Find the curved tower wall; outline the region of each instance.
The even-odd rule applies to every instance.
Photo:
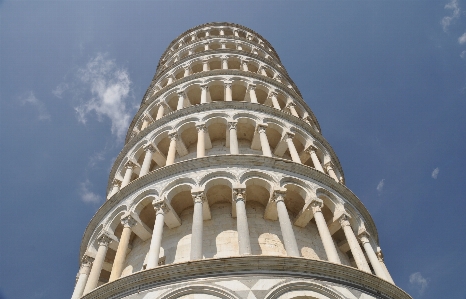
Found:
[[[357,197],[345,187],[343,170],[335,153],[323,136],[317,120],[286,71],[273,47],[257,33],[240,25],[227,23],[209,23],[188,30],[173,41],[160,59],[155,75],[128,130],[125,144],[111,169],[107,192],[107,200],[94,216],[85,231],[80,250],[81,264],[72,298],[371,298],[411,298],[395,285],[383,261],[375,225],[369,213]]]

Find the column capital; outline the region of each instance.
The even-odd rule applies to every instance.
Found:
[[[144,151],[148,152],[155,153],[157,150],[155,146],[152,144],[150,143],[148,144],[143,147]]]
[[[262,124],[258,124],[257,127],[257,131],[260,133],[265,133],[266,128],[267,130],[268,125],[263,123]]]
[[[256,84],[251,83],[249,84],[248,85],[248,89],[251,90],[255,90],[257,86],[256,85]]]
[[[182,65],[183,69],[188,70],[186,69],[190,69],[190,65],[188,64],[184,64]]]
[[[127,214],[121,218],[121,222],[124,227],[131,227],[137,224],[137,222],[131,215]]]
[[[194,203],[202,203],[206,201],[206,197],[203,190],[201,191],[197,191],[191,192]]]
[[[304,151],[310,154],[313,152],[315,153],[317,149],[315,146],[311,145],[308,146],[308,147],[304,149]]]
[[[273,193],[273,201],[276,203],[281,201],[284,202],[286,193],[286,189],[280,189],[278,190],[274,190]]]
[[[152,202],[152,204],[156,212],[156,214],[165,214],[169,212],[170,210],[168,206],[165,202],[164,200],[159,198],[160,199],[154,199]]]
[[[246,188],[233,188],[233,198],[234,202],[236,202],[241,201],[246,202]]]
[[[292,139],[295,135],[295,133],[291,132],[287,132],[284,134],[284,138],[285,140],[288,139]]]
[[[285,108],[296,107],[296,103],[292,102],[294,101],[290,101],[286,104]]]
[[[177,92],[177,93],[179,97],[183,97],[184,99],[185,95],[185,91],[180,90],[178,91]]]
[[[103,246],[108,247],[109,244],[113,239],[105,233],[103,233],[98,237],[97,242],[99,246]]]
[[[195,125],[196,128],[198,132],[203,131],[204,133],[207,132],[207,127],[205,123],[199,123]]]
[[[369,236],[370,238],[370,234],[366,231],[364,231],[360,233],[358,237],[359,237],[359,238],[363,244],[368,243],[370,243]]]
[[[348,226],[352,227],[351,226],[351,225],[349,221],[351,217],[350,216],[346,214],[342,214],[339,219],[339,220],[341,227]]]
[[[323,166],[325,167],[327,171],[330,169],[334,169],[335,165],[334,167],[334,164],[330,161],[328,162]]]
[[[207,90],[208,88],[208,84],[206,83],[202,83],[204,84],[200,84],[201,89],[203,89]]]
[[[115,179],[114,178],[112,182],[113,186],[119,186],[117,187],[121,186],[121,182],[122,184],[121,180]]]
[[[276,91],[270,91],[268,97],[276,97],[278,94]]]
[[[138,164],[130,160],[128,160],[125,164],[125,168],[129,169],[134,168],[139,166]]]
[[[318,198],[315,198],[311,200],[310,205],[311,209],[313,213],[320,212],[321,212],[321,208],[323,207],[323,202],[322,200]]]
[[[230,88],[231,88],[232,84],[232,82],[230,81],[225,81],[224,83],[225,87]]]
[[[178,140],[179,137],[177,132],[175,131],[173,132],[169,132],[168,135],[171,141],[172,139],[172,141],[175,140],[175,141]]]
[[[228,129],[230,130],[238,128],[237,127],[237,121],[231,121],[227,122],[228,125]]]
[[[84,255],[81,260],[81,265],[84,267],[89,266],[93,263],[94,259],[94,258],[87,255]]]

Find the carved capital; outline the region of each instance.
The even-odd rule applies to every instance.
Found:
[[[285,198],[286,192],[285,190],[275,190],[273,193],[273,201],[276,203],[280,202],[280,201],[284,202]]]
[[[256,85],[251,83],[251,84],[248,85],[248,89],[251,90],[255,90],[256,89]]]
[[[289,108],[288,109],[292,107],[296,107],[296,104],[293,102],[291,101],[287,103],[285,108]]]
[[[237,126],[237,122],[228,122],[228,129],[230,130],[234,130],[232,129],[236,130]]]
[[[81,263],[82,267],[89,267],[93,262],[94,260],[95,259],[87,255],[84,255],[81,260]]]
[[[227,88],[231,89],[232,83],[233,82],[227,81],[225,83],[224,81],[224,86]]]
[[[137,222],[131,215],[127,215],[122,218],[121,217],[121,222],[124,227],[130,227],[134,226]]]
[[[108,247],[109,243],[112,241],[112,237],[111,239],[107,234],[103,234],[98,237],[97,242],[99,246],[103,246]]]
[[[194,203],[204,203],[206,201],[206,197],[203,191],[195,191],[197,192],[192,192],[192,196]]]
[[[203,133],[207,132],[207,127],[205,123],[199,123],[201,124],[196,124],[195,126],[198,132],[203,131],[201,132],[205,132]]]
[[[380,262],[384,262],[384,256],[380,247],[377,247],[377,251],[376,253],[377,257]]]
[[[178,96],[181,98],[185,98],[185,92],[183,91],[177,91]]]
[[[286,137],[283,139],[287,140],[285,139],[292,139],[295,135],[295,133],[291,132],[286,132],[284,137]]]
[[[156,147],[152,144],[148,144],[143,147],[144,151],[153,153],[157,151]]]
[[[312,152],[316,153],[317,148],[315,146],[311,145],[307,147],[304,151],[307,153],[311,154]]]
[[[175,141],[178,140],[178,133],[176,132],[171,132],[169,133],[168,134],[168,135],[171,141],[172,139],[172,141],[175,140]]]
[[[138,164],[130,160],[125,163],[125,168],[130,169],[134,168],[138,166]]]
[[[113,179],[112,183],[114,187],[115,186],[119,186],[117,187],[121,186],[122,181],[121,183],[121,181],[117,179]]]
[[[160,213],[164,214],[169,212],[169,208],[168,206],[163,199],[157,199],[153,200],[152,204],[156,212],[156,214],[160,214]]]
[[[233,199],[235,202],[242,201],[246,202],[246,189],[244,188],[234,188],[233,191]]]
[[[258,132],[261,133],[265,133],[268,126],[266,125],[268,124],[258,124],[257,129]]]
[[[313,213],[321,212],[321,208],[323,207],[323,201],[320,199],[316,198],[312,200],[310,204],[310,207]]]
[[[350,225],[349,219],[350,221],[350,216],[346,214],[343,214],[339,219],[339,220],[341,227],[347,226],[351,226]]]
[[[208,89],[208,85],[206,84],[202,84],[200,85],[201,89],[202,89],[207,91]]]
[[[360,239],[362,244],[369,243],[370,243],[369,237],[369,233],[365,231],[364,231],[360,234],[359,235],[359,239]]]
[[[324,165],[326,170],[329,171],[329,170],[333,170],[334,168],[334,166],[332,162],[330,162],[332,161],[328,162]]]
[[[273,97],[277,97],[278,93],[275,91],[271,91],[268,96],[271,98]]]

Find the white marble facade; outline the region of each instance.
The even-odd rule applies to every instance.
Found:
[[[208,23],[188,30],[172,42],[161,58],[155,75],[128,130],[125,144],[110,172],[106,201],[93,217],[85,231],[80,250],[80,266],[72,298],[129,298],[134,299],[185,298],[411,298],[395,286],[384,262],[375,225],[369,213],[357,197],[345,186],[344,173],[337,156],[322,134],[316,118],[283,66],[273,47],[257,33],[243,26],[227,23]]]

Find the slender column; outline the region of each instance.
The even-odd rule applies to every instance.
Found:
[[[292,115],[299,118],[299,114],[297,112],[295,106],[296,108],[296,104],[292,102],[289,102],[286,107],[289,109]]]
[[[193,55],[193,48],[192,47],[188,49],[188,55]]]
[[[123,223],[123,228],[119,243],[113,264],[111,274],[109,280],[111,282],[119,278],[120,278],[123,268],[125,260],[127,253],[129,242],[131,234],[131,227],[135,225],[136,221],[129,215],[121,219],[122,225]]]
[[[256,85],[252,84],[249,84],[249,91],[250,99],[251,103],[258,103],[258,102],[255,90],[256,89]]]
[[[235,37],[239,37],[238,30],[234,30],[234,35]]]
[[[184,92],[178,92],[178,97],[177,110],[180,110],[184,108],[184,104],[185,94]]]
[[[283,191],[274,191],[274,200],[276,204],[279,221],[283,239],[285,248],[288,256],[298,257],[300,256],[298,247],[297,245],[295,236],[293,231],[292,226],[286,206],[284,202],[285,192]]]
[[[134,169],[137,165],[133,162],[132,161],[128,161],[125,165],[126,170],[125,173],[121,186],[121,190],[123,188],[130,183],[132,174]]]
[[[264,76],[268,76],[267,75],[265,68],[265,67],[262,66],[260,69],[260,73]]]
[[[161,104],[158,109],[156,119],[157,120],[163,117],[164,113],[164,106]]]
[[[145,154],[143,162],[139,175],[139,177],[141,177],[145,175],[149,172],[153,154],[156,150],[152,144],[149,144],[144,147]]]
[[[170,142],[169,148],[166,161],[166,166],[173,164],[175,159],[176,149],[176,144],[178,137],[177,132],[173,132],[169,134]]]
[[[321,207],[323,206],[323,202],[319,199],[314,199],[311,204],[312,211],[314,215],[315,220],[327,257],[328,261],[331,262],[341,264],[340,258],[339,257],[334,243],[332,238],[325,220],[321,211]]]
[[[222,29],[220,29],[220,35],[223,36],[224,34],[224,30]]]
[[[315,168],[317,170],[321,172],[324,172],[321,164],[317,156],[316,152],[316,148],[312,146],[305,150],[309,152],[309,153]]]
[[[248,68],[248,64],[246,63],[249,63],[245,60],[243,61],[242,62],[243,71],[249,71]]]
[[[272,155],[269,143],[267,138],[266,131],[267,126],[263,124],[259,124],[261,125],[258,125],[258,129],[261,145],[262,151],[264,156],[272,157]]]
[[[382,251],[381,251],[380,247],[378,247],[377,254],[378,259],[382,267],[385,271],[385,274],[388,280],[389,281],[394,284],[396,284],[395,283],[389,272],[387,267],[386,266],[384,262],[384,259]]]
[[[190,75],[190,70],[189,66],[184,66],[184,77],[186,77]]]
[[[219,42],[221,43],[221,49],[226,49],[226,42],[224,41]]]
[[[141,126],[141,131],[145,129],[149,124],[150,123],[150,119],[146,116],[143,117],[143,122]]]
[[[210,31],[206,30],[205,33],[205,37],[209,37],[210,35]]]
[[[90,271],[92,263],[94,259],[88,256],[84,256],[82,259],[82,262],[77,281],[71,299],[79,299],[83,294],[84,289],[86,285]]]
[[[207,51],[209,50],[209,43],[208,42],[204,42],[204,50]]]
[[[169,85],[173,83],[173,81],[174,81],[172,76],[170,74],[168,78],[167,85]]]
[[[196,34],[193,34],[191,37],[191,41],[195,41],[197,38]]]
[[[377,276],[385,280],[389,280],[386,277],[385,272],[380,263],[370,243],[368,233],[364,232],[360,235],[361,244],[362,243],[373,269],[376,275]]]
[[[198,132],[197,151],[197,158],[205,157],[205,136],[207,129],[206,125],[204,124],[197,124],[196,127]]]
[[[165,214],[170,210],[163,200],[154,200],[152,203],[156,212],[156,217],[154,225],[153,232],[151,240],[149,252],[148,251],[147,269],[151,269],[157,267],[159,259],[161,244],[163,232],[164,222],[164,218]]]
[[[237,50],[243,50],[241,45],[242,44],[238,42],[236,45],[237,46]]]
[[[344,213],[340,219],[340,223],[343,229],[346,238],[350,248],[352,254],[355,260],[358,269],[364,271],[368,273],[372,273],[357,239],[352,229],[349,221],[349,217]]]
[[[101,235],[97,241],[99,246],[97,252],[96,256],[94,261],[87,281],[86,286],[83,293],[84,295],[95,289],[97,286],[102,268],[111,238],[106,235]]]
[[[258,55],[258,52],[256,48],[254,47],[253,47],[251,52],[256,55]]]
[[[203,258],[202,244],[203,238],[203,204],[205,200],[205,195],[201,192],[193,192],[192,195],[194,203],[193,220],[192,226],[191,249],[190,260],[198,260]]]
[[[294,133],[288,132],[285,137],[286,143],[287,143],[290,154],[293,161],[293,162],[298,163],[302,163],[298,153],[292,139],[294,137]]]
[[[332,177],[336,182],[339,182],[339,180],[337,176],[336,175],[335,171],[333,169],[333,164],[330,162],[329,162],[326,164],[325,165],[327,172],[331,178]]]
[[[228,69],[228,57],[222,57],[222,69]]]
[[[209,71],[209,67],[208,60],[203,60],[203,71]]]
[[[232,83],[230,82],[226,82],[224,83],[225,87],[225,101],[232,101],[232,91],[231,86],[232,88]]]
[[[201,85],[200,84],[201,90],[201,104],[203,104],[207,103],[207,96],[208,86],[205,84]]]
[[[237,122],[228,122],[229,133],[230,143],[230,154],[239,154],[239,149],[237,135]]]
[[[251,249],[249,232],[247,215],[246,210],[245,204],[246,198],[246,189],[242,188],[233,189],[233,200],[235,201],[236,205],[237,226],[239,249],[239,255],[251,255]]]
[[[281,110],[281,108],[278,101],[277,97],[277,93],[275,92],[271,92],[270,95],[269,95],[272,101],[273,107],[276,109]]]
[[[110,198],[120,190],[120,187],[122,182],[120,180],[116,179],[114,179],[112,183],[113,183],[113,186],[111,191],[109,195],[108,194],[108,198]]]

